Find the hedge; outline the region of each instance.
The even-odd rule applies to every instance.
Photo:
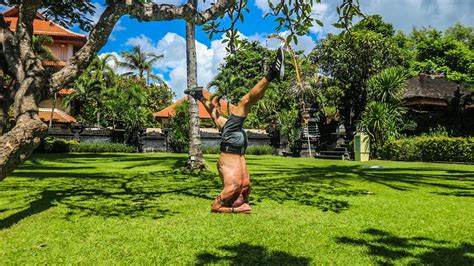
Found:
[[[382,147],[381,155],[383,159],[403,161],[434,161],[457,162],[474,162],[474,137],[466,138],[442,136],[419,136],[417,137],[412,137],[390,141]]]
[[[117,152],[130,153],[135,152],[135,148],[131,146],[123,144],[115,143],[80,143],[75,140],[68,140],[57,138],[50,137],[46,137],[35,151],[35,152],[46,153],[54,153],[77,152],[90,152],[94,153],[107,152]]]
[[[273,153],[273,149],[271,146],[263,145],[257,145],[255,146],[247,147],[246,154],[251,155],[270,155]],[[202,150],[204,154],[219,154],[220,152],[220,147],[218,146],[204,146],[203,145]]]
[[[76,146],[80,143],[79,142],[75,140],[68,140],[57,138],[49,137],[47,137],[42,140],[40,144],[35,151],[35,152],[46,153],[60,153],[69,152],[71,151],[71,147]]]
[[[116,143],[81,143],[78,145],[74,145],[76,146],[71,147],[70,151],[75,152],[80,152],[101,153],[106,152],[127,153],[132,153],[136,152],[136,148],[135,147],[124,144]]]

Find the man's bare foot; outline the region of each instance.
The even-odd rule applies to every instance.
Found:
[[[236,208],[242,206],[240,205],[244,204],[244,199],[242,194],[240,194],[238,198],[233,202],[232,207]]]
[[[249,203],[243,203],[242,205],[236,208],[234,208],[234,212],[239,213],[241,213],[250,214],[252,210],[252,208],[251,208]]]

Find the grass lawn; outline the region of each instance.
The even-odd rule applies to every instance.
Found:
[[[220,181],[215,171],[216,156],[206,156],[214,172],[203,176],[185,174],[176,170],[183,165],[186,155],[165,154],[56,154],[52,155],[35,155],[12,175],[0,183],[0,264],[112,264],[167,264],[171,265],[208,264],[284,264],[299,265],[330,264],[343,265],[400,264],[474,265],[474,165],[439,164],[375,161],[367,163],[259,156],[247,156],[254,189],[251,197],[254,212],[250,215],[210,214],[210,203],[220,190]],[[374,164],[383,168],[370,168]]]

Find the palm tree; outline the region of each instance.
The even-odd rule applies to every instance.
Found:
[[[107,54],[102,57],[96,57],[91,63],[88,68],[88,75],[90,75],[92,79],[102,81],[104,81],[104,87],[109,88],[115,85],[115,81],[117,76],[114,69],[110,66],[109,62],[112,61],[116,63],[119,62],[115,55],[111,54]]]
[[[100,123],[100,110],[102,91],[103,87],[100,81],[86,76],[82,76],[82,77],[76,80],[73,84],[74,93],[67,95],[64,100],[64,104],[67,106],[73,106],[75,109],[75,113],[88,120],[91,122],[92,118],[90,114],[86,114],[87,110],[83,110],[79,108],[86,103],[88,103],[87,106],[95,105],[93,112],[98,126]]]
[[[404,69],[397,67],[391,67],[385,69],[381,72],[373,76],[367,81],[368,93],[370,99],[380,101],[386,103],[392,103],[396,104],[400,101],[406,91],[407,85],[406,81],[408,77],[406,72]]]
[[[367,82],[369,101],[362,115],[362,124],[369,134],[374,144],[375,152],[378,156],[378,152],[386,140],[399,137],[401,131],[415,127],[414,123],[408,120],[404,117],[407,112],[406,108],[400,107],[399,105],[406,90],[407,84],[406,85],[407,76],[406,72],[401,68],[395,67],[390,67],[371,77]]]
[[[127,51],[121,52],[121,55],[125,61],[119,62],[119,66],[132,70],[123,74],[123,75],[128,76],[132,76],[137,75],[140,79],[144,79],[146,73],[146,83],[148,86],[150,78],[162,82],[162,79],[158,76],[151,73],[153,66],[159,59],[163,58],[163,55],[159,55],[149,52],[144,51],[139,45],[133,47],[131,51]]]

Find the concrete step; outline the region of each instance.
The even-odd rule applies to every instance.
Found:
[[[346,160],[350,159],[345,156],[341,155],[327,155],[319,154],[321,155],[317,155],[314,157],[321,159],[325,159],[342,160]]]
[[[349,152],[347,151],[320,151],[320,154],[327,155],[347,155],[345,154],[349,155]]]

